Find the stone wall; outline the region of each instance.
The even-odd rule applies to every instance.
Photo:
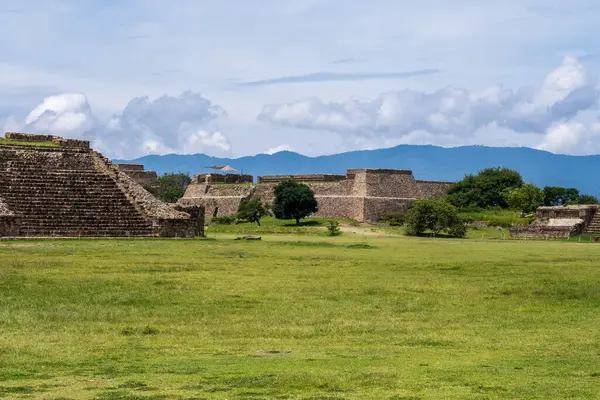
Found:
[[[283,175],[258,177],[258,185],[216,185],[208,183],[207,175],[197,175],[178,204],[183,205],[191,205],[196,204],[204,206],[209,217],[231,215],[236,213],[241,202],[250,198],[261,198],[266,204],[271,204],[274,197],[274,187],[279,182],[291,179],[304,182],[314,191],[319,210],[314,217],[331,218],[349,218],[361,221],[377,221],[384,213],[406,211],[412,200],[421,198],[442,196],[451,184],[446,182],[415,181],[411,171],[380,169],[349,169],[346,176],[340,175],[317,174],[303,175]]]
[[[154,171],[146,171],[143,165],[139,164],[115,164],[120,170],[124,172],[139,184],[142,185],[152,184],[158,180],[158,174]]]
[[[253,184],[253,175],[231,174],[210,174],[200,174],[194,175],[193,180],[194,182],[202,184],[202,183],[207,184]]]
[[[0,146],[0,162],[4,163],[13,164],[16,166],[32,166],[43,165],[45,170],[83,170],[92,168],[92,158],[89,150],[72,149],[69,151],[65,151],[61,148],[45,147],[38,150],[32,148],[28,146]]]
[[[291,180],[299,182],[332,182],[341,181],[346,179],[346,175],[332,174],[299,174],[295,175],[282,175],[260,176],[257,179],[257,183],[262,184],[275,184],[280,183],[284,181]]]
[[[423,198],[441,197],[447,194],[449,189],[453,186],[453,182],[433,181],[427,181],[417,180],[416,182],[418,189],[420,193],[420,197]]]
[[[19,236],[20,228],[20,216],[16,215],[12,210],[11,211],[5,201],[0,197],[0,237],[10,237]]]

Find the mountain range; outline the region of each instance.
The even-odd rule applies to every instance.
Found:
[[[562,155],[524,147],[501,147],[469,146],[446,148],[428,145],[401,145],[391,148],[372,150],[354,151],[331,155],[311,157],[288,151],[279,152],[271,155],[261,154],[237,158],[218,158],[202,154],[186,155],[169,154],[165,155],[150,155],[132,160],[115,160],[113,162],[143,164],[147,170],[153,170],[160,174],[172,172],[182,172],[192,174],[211,172],[204,166],[228,164],[244,173],[256,176],[286,174],[327,173],[344,174],[348,168],[375,168],[408,169],[412,170],[416,179],[446,181],[456,181],[462,179],[465,174],[474,173],[486,167],[506,167],[519,171],[525,180],[540,186],[552,186],[575,187],[582,193],[590,194],[600,197],[600,179],[594,175],[595,171],[600,171],[600,155],[582,156]]]

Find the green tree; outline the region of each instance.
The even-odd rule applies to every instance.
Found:
[[[406,231],[407,235],[415,236],[430,231],[435,235],[444,232],[457,237],[466,237],[467,229],[465,222],[460,219],[457,208],[443,199],[424,199],[414,201],[411,205],[406,215]]]
[[[182,173],[170,173],[162,175],[156,182],[143,186],[147,190],[160,200],[169,203],[175,203],[183,196],[188,186],[191,182],[191,179],[189,175]]]
[[[598,204],[600,203],[597,197],[596,197],[592,195],[585,194],[583,194],[578,197],[576,204],[585,205],[592,204]]]
[[[268,215],[268,208],[265,206],[260,198],[253,198],[248,200],[242,201],[238,209],[238,218],[251,222],[256,222],[260,227],[260,220],[263,216]]]
[[[577,201],[579,197],[579,191],[574,188],[566,188],[554,186],[546,186],[543,190],[544,199],[542,203],[546,206],[559,206],[571,203]]]
[[[536,210],[544,201],[544,192],[538,187],[530,183],[527,183],[518,188],[504,189],[503,194],[509,207],[515,209],[528,213]]]
[[[300,220],[318,211],[317,202],[315,198],[314,193],[307,185],[290,180],[279,183],[274,189],[275,193],[275,198],[273,204],[273,208],[274,214],[277,219],[294,219],[298,225]]]
[[[503,195],[503,191],[523,186],[523,180],[520,174],[516,171],[505,168],[487,168],[475,175],[469,174],[450,188],[447,198],[451,204],[459,208],[477,207],[481,208],[498,207],[507,208],[508,205]]]

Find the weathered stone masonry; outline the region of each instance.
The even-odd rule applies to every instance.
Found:
[[[0,145],[0,236],[61,236],[65,237],[94,236],[190,237],[203,234],[204,211],[201,206],[175,208],[156,199],[125,173],[100,154],[91,150],[87,141],[70,140],[52,136],[7,133],[5,137],[9,139],[28,142],[34,145]],[[36,142],[56,142],[58,146],[51,147],[35,145]]]
[[[315,193],[319,209],[315,216],[326,218],[349,218],[361,221],[377,221],[384,213],[406,211],[410,203],[416,199],[443,196],[453,183],[445,182],[416,181],[411,171],[405,170],[375,169],[349,169],[345,175],[317,174],[266,176],[256,178],[259,184],[250,184],[252,177],[244,178],[244,184],[219,184],[207,175],[196,175],[179,204],[184,205],[203,205],[208,216],[235,215],[242,200],[257,197],[270,204],[274,197],[274,186],[278,183],[290,179],[306,183]]]

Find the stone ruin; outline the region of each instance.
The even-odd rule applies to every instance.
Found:
[[[0,142],[0,236],[23,237],[191,237],[204,235],[204,209],[198,205],[188,207],[171,205],[159,201],[119,167],[97,152],[91,150],[88,141],[65,139],[57,136],[6,133],[4,142]]]
[[[517,225],[510,229],[510,236],[514,238],[567,238],[578,235],[585,234],[596,234],[600,233],[600,213],[597,212],[600,206],[596,205],[571,205],[567,206],[547,206],[539,207],[536,211],[536,220],[532,223],[528,225]]]
[[[376,169],[349,169],[345,175],[319,174],[261,176],[257,178],[257,184],[253,184],[253,177],[249,175],[229,175],[207,174],[195,175],[183,198],[177,203],[183,206],[204,206],[208,216],[223,216],[236,214],[241,201],[257,197],[269,204],[273,202],[275,185],[289,179],[305,183],[314,191],[319,211],[313,216],[325,218],[347,218],[366,222],[379,220],[385,213],[406,211],[410,203],[416,199],[440,197],[446,194],[452,183],[416,180],[410,170]]]
[[[118,168],[139,184],[143,186],[144,185],[152,184],[158,180],[158,174],[154,171],[146,171],[144,165],[138,164],[115,164]]]

